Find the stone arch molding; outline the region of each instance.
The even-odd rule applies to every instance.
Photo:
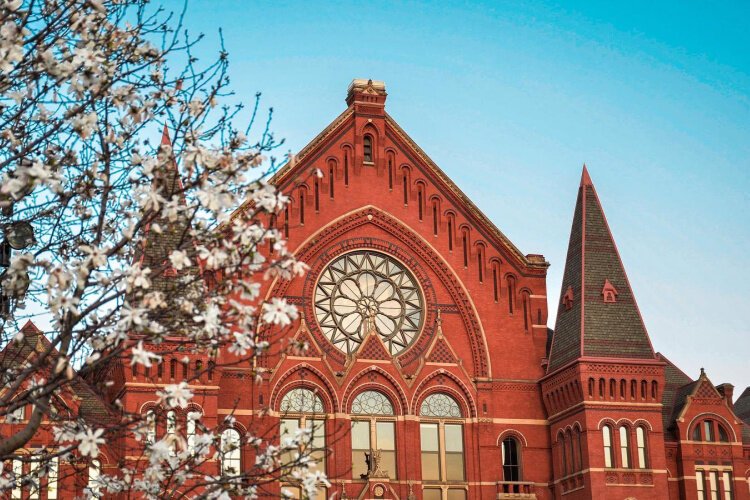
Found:
[[[338,255],[359,249],[379,250],[394,256],[409,266],[425,293],[426,310],[423,330],[414,344],[397,357],[398,365],[405,367],[418,363],[426,351],[435,332],[437,313],[437,302],[435,296],[435,289],[425,268],[429,268],[448,292],[457,309],[468,335],[471,347],[474,377],[491,377],[491,368],[486,339],[477,313],[470,298],[452,269],[430,245],[406,225],[391,215],[375,207],[368,206],[345,215],[333,221],[308,238],[295,252],[297,258],[311,267],[303,286],[303,297],[313,297],[315,278],[325,265]],[[302,306],[311,333],[327,356],[343,366],[352,360],[330,344],[320,331],[315,321],[311,301],[305,300]],[[369,223],[390,235],[390,240],[365,236],[345,237]],[[286,296],[291,282],[278,280],[267,295],[279,297]]]
[[[398,410],[398,415],[406,415],[409,411],[409,406],[404,389],[394,377],[385,370],[378,366],[372,366],[359,372],[351,379],[344,392],[342,399],[342,407],[345,412],[348,412],[355,395],[365,390],[371,389],[382,392],[387,396]],[[368,376],[374,376],[371,381]]]
[[[323,400],[324,404],[331,413],[339,412],[340,405],[336,395],[336,391],[333,385],[327,377],[318,369],[308,363],[301,363],[284,372],[274,384],[269,401],[270,407],[274,409],[279,407],[281,397],[288,391],[297,387],[305,387],[313,390],[318,389],[318,393]],[[303,371],[309,372],[312,376],[305,379],[296,379],[289,381],[292,376]]]
[[[418,415],[421,403],[424,399],[431,394],[443,392],[454,397],[461,407],[464,412],[466,418],[477,418],[477,410],[475,401],[466,385],[454,374],[446,370],[440,369],[430,374],[423,379],[417,387],[412,398],[412,411],[414,415]],[[441,384],[436,386],[429,384],[430,381],[441,376],[445,377],[458,386],[455,388],[450,385]]]

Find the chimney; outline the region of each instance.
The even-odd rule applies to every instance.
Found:
[[[377,81],[361,79],[354,79],[349,86],[346,101],[348,107],[354,105],[355,111],[364,113],[383,114],[385,102],[387,95],[385,88],[385,83],[382,81]]]
[[[733,392],[734,386],[729,383],[724,383],[715,387],[718,391],[726,401],[730,409],[733,409]]]

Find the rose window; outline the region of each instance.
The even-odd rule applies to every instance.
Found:
[[[357,251],[337,257],[322,271],[315,289],[315,314],[322,332],[337,348],[348,354],[354,353],[368,333],[374,330],[380,337],[392,355],[397,355],[412,344],[420,330],[423,322],[423,298],[414,276],[398,261],[384,254],[371,251]]]

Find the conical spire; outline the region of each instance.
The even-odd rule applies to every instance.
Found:
[[[575,209],[563,279],[558,312],[548,367],[549,373],[581,357],[654,359],[655,355],[605,216],[587,169],[584,165]]]

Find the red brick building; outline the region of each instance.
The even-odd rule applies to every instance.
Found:
[[[347,108],[273,177],[272,182],[293,201],[272,223],[283,230],[298,258],[311,266],[305,278],[264,283],[262,297],[285,297],[303,312],[288,338],[270,339],[279,347],[297,341],[309,344],[307,352],[276,348],[255,367],[224,367],[192,384],[196,394],[191,410],[201,412],[210,427],[232,413],[237,423],[224,431],[226,439],[242,441],[247,432],[269,436],[300,426],[315,426],[315,454],[333,484],[325,492],[338,498],[439,499],[750,499],[750,390],[734,403],[731,384],[713,385],[703,372],[695,381],[653,349],[595,189],[585,168],[578,190],[563,281],[554,336],[547,326],[547,263],[542,255],[523,253],[507,239],[385,111],[386,93],[382,82],[354,80],[346,98]],[[192,357],[185,365],[181,358],[147,374],[121,370],[116,392],[130,412],[157,411],[154,393],[160,384],[178,381],[196,364],[209,361]],[[123,450],[137,447],[135,442],[106,449],[101,462],[102,471],[115,473]],[[215,468],[252,468],[252,453],[245,447]],[[170,416],[174,432],[189,435],[184,413]],[[59,499],[82,489],[76,484],[57,493]],[[252,383],[256,372],[263,376],[260,384]],[[43,445],[44,435],[31,444]]]

